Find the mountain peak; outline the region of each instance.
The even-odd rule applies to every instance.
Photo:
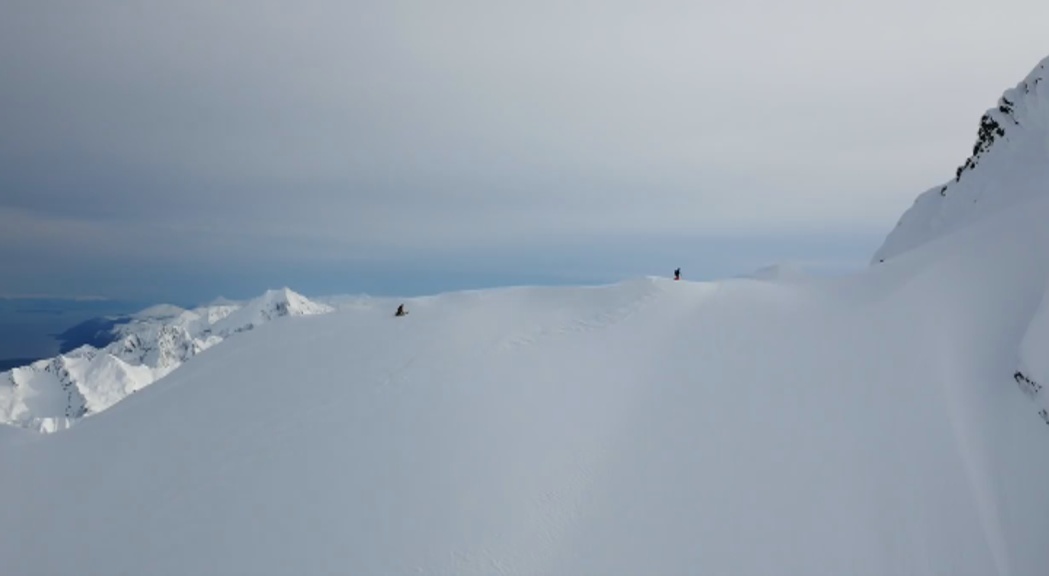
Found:
[[[287,287],[272,289],[268,290],[258,297],[247,302],[228,316],[215,325],[218,332],[233,332],[242,331],[277,318],[292,316],[303,316],[331,312],[333,308],[324,304],[314,302]]]
[[[1045,81],[1049,73],[1049,58],[1045,58],[1020,82],[1003,92],[996,107],[986,110],[980,119],[975,142],[970,155],[955,171],[953,179],[929,189],[919,195],[912,207],[907,210],[873,257],[872,262],[878,263],[960,228],[1011,205],[1045,193],[1044,183],[1049,180],[1049,84]]]
[[[1049,93],[1044,86],[1039,89],[1047,74],[1047,65],[1049,61],[1048,57],[1040,62],[1025,78],[1015,86],[1006,90],[999,99],[997,107],[987,110],[981,118],[977,134],[977,139],[970,156],[956,171],[954,182],[959,182],[965,172],[973,170],[978,166],[983,156],[987,154],[999,139],[1007,139],[1017,131],[1030,130],[1046,130],[1048,117],[1045,109],[1049,101]],[[950,182],[941,187],[941,195],[945,196],[950,188]]]
[[[188,310],[168,305],[153,306],[128,317],[126,322],[111,328],[112,342],[100,349],[87,344],[62,356],[0,374],[0,422],[47,432],[68,428],[80,418],[103,411],[135,392],[168,375],[194,356],[236,333],[247,331],[281,317],[321,314],[333,311],[332,307],[316,303],[286,287],[267,291],[260,296],[244,303],[225,303]]]

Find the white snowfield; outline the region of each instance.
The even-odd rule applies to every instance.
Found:
[[[600,287],[522,288],[460,292],[406,300],[409,316],[393,317],[398,300],[341,298],[332,313],[275,319],[222,341],[131,397],[54,435],[0,426],[0,478],[6,496],[0,511],[0,573],[16,575],[89,574],[444,574],[1049,575],[1049,426],[1044,416],[1049,365],[1049,194],[1032,186],[987,210],[947,211],[970,178],[993,167],[990,154],[945,195],[923,201],[941,224],[907,216],[880,251],[886,260],[847,277],[805,277],[793,268],[768,268],[748,277],[705,283],[642,277]],[[997,185],[1005,192],[1014,173],[1002,170]]]

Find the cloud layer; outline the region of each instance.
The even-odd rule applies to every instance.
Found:
[[[949,177],[971,146],[979,115],[1044,56],[1042,23],[1049,19],[1049,4],[1014,0],[990,9],[976,2],[874,3],[744,1],[731,3],[586,1],[289,1],[255,0],[114,3],[14,0],[0,11],[0,265],[13,272],[0,281],[0,291],[25,291],[12,279],[76,257],[134,264],[329,261],[460,251],[468,248],[649,234],[756,234],[888,229],[919,191]]]

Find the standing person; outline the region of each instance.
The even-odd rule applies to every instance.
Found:
[[[674,279],[675,281],[680,280],[680,274],[681,270],[680,268],[676,268],[674,272]]]
[[[395,316],[403,316],[407,315],[407,312],[404,307],[404,304],[400,304],[397,309]]]

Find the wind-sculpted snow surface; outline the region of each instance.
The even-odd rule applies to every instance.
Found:
[[[705,284],[644,277],[609,286],[486,290],[408,299],[409,317],[394,318],[394,299],[345,300],[337,311],[239,334],[67,434],[0,436],[5,493],[12,495],[0,508],[0,556],[5,574],[462,574],[1033,575],[1049,573],[1049,429],[1014,383],[1011,369],[1046,293],[1048,228],[1036,225],[1049,213],[1049,197],[1018,206],[855,275],[835,278],[737,279]]]
[[[874,263],[887,260],[932,239],[949,233],[1016,203],[1035,197],[1049,194],[1049,58],[1045,58],[1020,83],[1004,92],[996,107],[988,110],[981,119],[972,154],[956,171],[954,179],[930,189],[918,196],[914,205],[903,214],[896,227],[873,257]]]
[[[102,349],[84,346],[65,354],[0,374],[0,423],[14,425],[44,432],[66,429],[82,418],[107,409],[131,394],[169,374],[188,360],[233,334],[247,330],[280,317],[326,313],[333,309],[325,305],[315,303],[288,289],[268,291],[260,297],[243,304],[226,304],[187,310],[167,305],[156,306],[134,315],[129,321],[113,328],[114,341]]]

